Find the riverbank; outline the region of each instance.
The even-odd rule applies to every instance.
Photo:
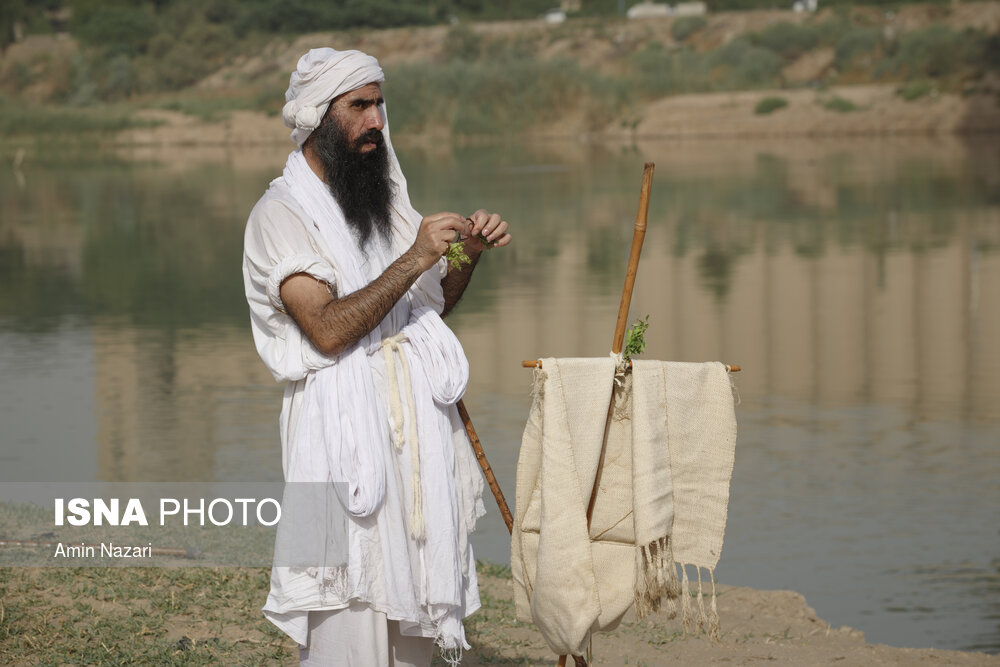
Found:
[[[666,97],[636,108],[637,122],[628,128],[614,122],[597,129],[588,128],[582,115],[570,112],[562,121],[532,129],[529,138],[598,142],[628,143],[653,139],[706,139],[880,137],[1000,134],[1000,105],[995,95],[976,94],[965,96],[937,91],[909,102],[899,95],[894,84],[835,87],[823,90],[770,90],[691,94]],[[172,110],[142,110],[134,116],[143,126],[118,131],[111,141],[116,145],[138,149],[141,156],[153,158],[157,151],[211,146],[246,147],[290,144],[289,131],[277,117],[253,111],[233,111],[220,120],[209,121]],[[429,145],[443,139],[438,133],[403,133],[393,136],[397,144]],[[763,100],[780,100],[778,107],[764,114],[757,110]]]
[[[295,645],[265,621],[259,611],[267,592],[268,572],[262,568],[121,569],[117,568],[51,569],[5,568],[0,573],[0,663],[14,665],[47,663],[204,664],[297,665]],[[818,617],[802,596],[792,591],[764,591],[720,585],[718,599],[723,638],[716,643],[701,635],[685,636],[678,620],[667,620],[663,614],[624,622],[613,632],[596,636],[593,643],[595,665],[740,664],[763,661],[802,666],[832,663],[896,665],[998,665],[1000,657],[979,653],[891,647],[866,643],[862,632],[848,627],[834,628]],[[462,664],[468,667],[498,664],[543,665],[556,663],[535,627],[515,621],[509,569],[480,563],[479,572],[483,608],[466,621],[472,650],[466,653]]]
[[[197,76],[159,78],[164,61],[147,53],[111,58],[105,50],[67,33],[30,35],[0,56],[0,126],[6,142],[29,142],[39,135],[68,139],[97,136],[128,146],[251,145],[288,142],[279,116],[289,72],[305,49],[321,45],[362,49],[378,57],[388,75],[384,89],[396,141],[437,145],[441,142],[553,138],[593,141],[632,141],[655,138],[871,136],[1000,133],[1000,1],[935,5],[908,5],[889,12],[872,7],[824,9],[813,14],[779,10],[710,13],[706,16],[631,21],[620,19],[574,19],[556,27],[539,20],[245,37],[200,64]]]

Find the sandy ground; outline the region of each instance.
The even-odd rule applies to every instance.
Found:
[[[802,595],[792,591],[760,591],[747,588],[719,586],[718,605],[722,628],[721,641],[715,642],[704,636],[684,635],[679,619],[668,620],[663,613],[639,621],[626,619],[615,631],[595,636],[592,643],[593,665],[700,665],[711,664],[744,665],[762,662],[805,667],[821,665],[1000,665],[1000,656],[931,649],[909,649],[867,644],[862,632],[848,627],[832,628],[809,607]],[[557,657],[549,651],[537,630],[532,626],[512,622],[511,581],[505,578],[485,577],[480,580],[482,594],[489,603],[478,613],[488,617],[488,622],[470,623],[474,651],[468,653],[462,664],[468,667],[510,662],[515,664],[556,665]]]

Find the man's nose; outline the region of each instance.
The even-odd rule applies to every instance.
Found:
[[[384,127],[384,123],[379,106],[374,105],[368,109],[368,113],[365,120],[365,129],[375,129],[381,131]]]

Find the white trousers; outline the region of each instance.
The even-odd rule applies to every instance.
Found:
[[[433,656],[434,638],[404,636],[400,634],[398,621],[388,620],[384,614],[373,610],[363,603],[353,601],[348,608],[330,611],[308,611],[309,625],[308,646],[300,649],[300,667],[429,667]]]

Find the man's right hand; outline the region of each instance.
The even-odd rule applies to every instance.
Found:
[[[447,252],[449,244],[456,240],[456,232],[460,235],[467,232],[467,223],[464,217],[452,212],[441,212],[424,217],[421,221],[417,236],[409,251],[420,268],[421,272],[428,270]]]

